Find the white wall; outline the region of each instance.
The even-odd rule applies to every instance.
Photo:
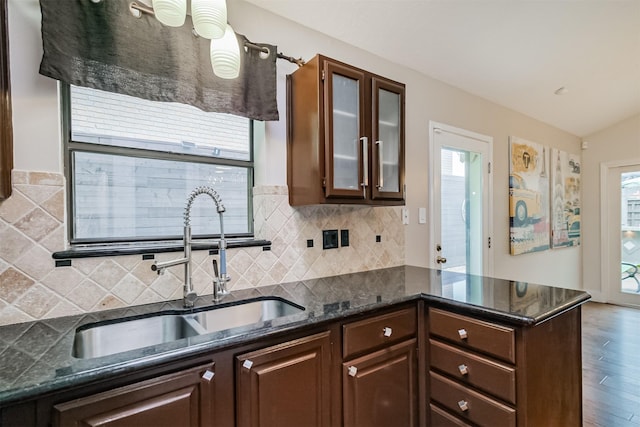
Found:
[[[406,262],[411,265],[428,266],[428,225],[416,224],[419,207],[428,207],[428,143],[428,120],[440,122],[494,137],[494,260],[494,276],[574,288],[581,288],[580,260],[581,248],[566,248],[514,257],[509,255],[508,178],[508,136],[513,135],[574,153],[580,153],[580,141],[577,137],[416,72],[301,26],[241,1],[229,2],[230,20],[236,30],[252,40],[276,44],[279,51],[291,56],[309,59],[318,52],[406,84],[407,202],[413,222],[405,228]],[[266,184],[286,185],[285,75],[297,69],[295,65],[278,60],[278,102],[281,120],[267,124],[266,158],[262,159],[261,165],[268,165],[262,176]]]
[[[428,177],[428,121],[432,120],[491,136],[494,140],[494,229],[493,244],[496,277],[576,288],[581,287],[580,248],[569,248],[513,257],[509,255],[508,180],[508,136],[513,135],[575,153],[579,152],[580,140],[574,136],[418,73],[281,18],[240,0],[229,1],[229,20],[236,30],[254,41],[276,44],[280,51],[288,55],[309,59],[319,52],[406,84],[407,203],[412,219],[418,218],[418,207],[428,207],[429,188]],[[14,105],[15,168],[25,170],[61,171],[56,82],[37,74],[41,51],[38,27],[21,11],[38,6],[36,1],[9,0],[12,82]],[[296,65],[278,60],[278,102],[281,121],[266,123],[264,146],[257,149],[257,185],[286,185],[285,75],[295,70]],[[414,220],[405,228],[406,264],[427,266],[428,225],[419,225]]]
[[[600,255],[601,242],[600,233],[600,202],[601,198],[600,183],[600,167],[601,163],[640,158],[640,114],[589,136],[584,139],[588,144],[588,148],[582,152],[583,207],[581,213],[581,218],[584,236],[583,255],[583,267],[584,289],[590,291],[596,298],[605,299],[600,293],[605,291],[601,283],[601,266],[603,262]]]
[[[62,172],[62,164],[58,110],[57,83],[52,79],[42,76],[38,72],[42,51],[39,20],[39,2],[28,0],[9,0],[8,13],[13,121],[14,143],[14,169],[19,170]]]

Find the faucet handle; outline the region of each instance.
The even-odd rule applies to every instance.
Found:
[[[215,258],[212,260],[214,275],[214,277],[217,278],[219,277],[218,267],[217,260]]]

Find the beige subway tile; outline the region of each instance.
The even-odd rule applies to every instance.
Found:
[[[36,245],[30,248],[15,264],[15,266],[36,280],[41,280],[55,268],[55,262],[51,256],[51,253],[40,246]]]
[[[158,273],[150,268],[153,264],[153,260],[144,260],[137,264],[137,265],[131,272],[135,277],[147,285],[151,285],[158,277]]]
[[[169,273],[163,273],[165,274],[158,275],[150,287],[152,289],[166,300],[169,300],[172,295],[177,291],[181,291],[184,283],[173,274]]]
[[[80,282],[85,279],[85,276],[74,267],[56,267],[42,280],[42,284],[51,290],[64,297],[68,295],[72,291],[73,291]]]
[[[46,200],[41,204],[41,207],[60,222],[64,221],[65,217],[65,210],[64,191],[61,189],[52,196]]]
[[[54,195],[60,188],[56,186],[30,185],[17,184],[15,188],[29,199],[38,205],[42,203]]]
[[[62,251],[66,249],[66,241],[65,228],[64,224],[60,224],[56,229],[51,232],[44,238],[39,242],[40,244],[52,253]]]
[[[132,275],[128,274],[112,289],[112,293],[117,297],[124,301],[127,304],[132,304],[142,293],[146,288],[144,284]]]
[[[125,307],[126,305],[125,303],[113,295],[111,294],[107,294],[97,303],[94,309],[100,311],[118,308]]]
[[[29,183],[33,185],[54,186],[62,186],[64,183],[64,176],[61,174],[46,172],[29,172],[28,177]]]
[[[19,231],[10,226],[0,231],[0,254],[0,258],[11,264],[15,262],[34,245],[30,239]]]
[[[11,305],[7,305],[0,309],[0,326],[15,324],[20,323],[36,320],[32,317],[22,311]]]
[[[14,306],[34,318],[39,319],[43,317],[47,313],[56,305],[61,301],[60,297],[42,285],[36,284],[28,289],[14,304]]]
[[[39,241],[47,236],[51,232],[55,230],[61,223],[40,208],[36,208],[23,217],[14,224],[16,228],[35,241]]]
[[[8,303],[12,303],[22,295],[26,293],[35,283],[32,279],[27,276],[13,267],[10,267],[0,274],[0,298]]]
[[[108,292],[90,279],[86,279],[81,282],[74,290],[67,295],[67,299],[85,311],[90,311]]]
[[[82,314],[83,310],[66,300],[62,299],[53,308],[42,317],[44,319],[49,318],[53,318],[67,316]]]
[[[89,277],[94,281],[109,291],[111,289],[128,273],[116,263],[110,259],[100,258],[102,261],[94,270]]]
[[[11,177],[13,185],[20,184],[27,184],[28,182],[28,171],[23,171],[14,169],[11,173]]]
[[[8,199],[0,202],[0,218],[10,224],[14,223],[20,218],[29,213],[36,205],[18,192],[14,192]]]

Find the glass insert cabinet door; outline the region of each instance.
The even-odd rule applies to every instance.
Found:
[[[326,105],[325,130],[328,143],[325,150],[326,174],[325,192],[327,197],[346,197],[358,199],[366,198],[368,181],[368,139],[365,135],[365,74],[357,70],[329,62],[325,66],[325,99]]]
[[[372,125],[373,135],[373,181],[372,190],[374,199],[388,198],[397,199],[403,199],[404,147],[404,128],[403,124],[404,118],[404,87],[385,80],[374,78],[372,83],[373,107],[373,121]]]

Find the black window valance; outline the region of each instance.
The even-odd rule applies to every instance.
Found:
[[[259,120],[278,120],[276,97],[276,47],[268,44],[254,43],[268,49],[270,53],[266,59],[259,50],[242,48],[247,40],[243,35],[237,35],[241,47],[241,68],[239,78],[232,80],[221,79],[214,75],[210,60],[210,41],[193,35],[190,16],[182,27],[165,27],[152,16],[147,15],[137,18],[130,13],[128,0],[105,0],[95,3],[91,0],[40,0],[42,15],[42,33],[44,53],[40,67],[40,74],[75,85],[119,93],[156,101],[177,102],[192,105],[206,111],[228,113]]]

